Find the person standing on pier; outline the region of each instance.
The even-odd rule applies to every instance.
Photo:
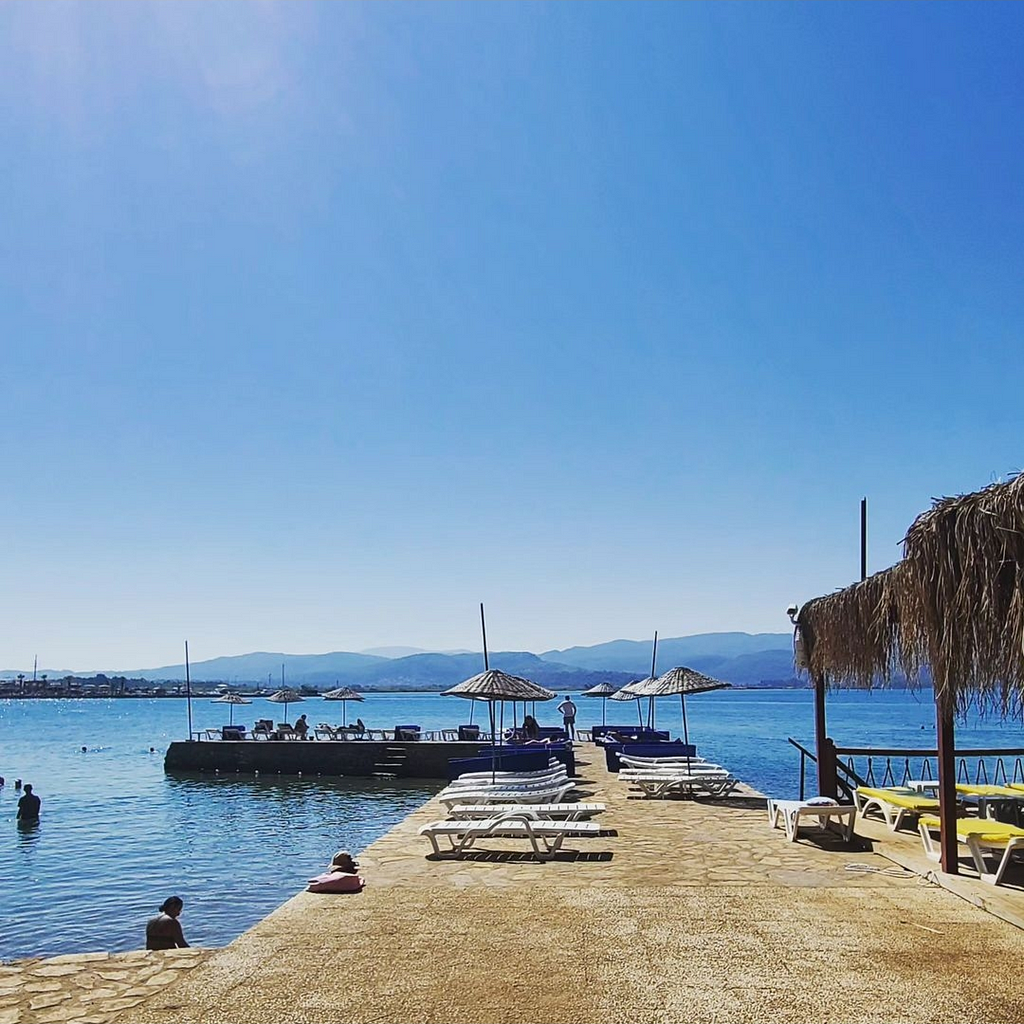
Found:
[[[17,820],[26,822],[33,821],[37,821],[40,817],[41,800],[33,791],[32,784],[25,784],[24,789],[24,795],[18,800],[17,816]]]
[[[577,711],[577,707],[571,699],[570,695],[565,695],[563,702],[558,706],[556,710],[563,715],[563,720],[565,731],[570,739],[575,739],[575,720]]]

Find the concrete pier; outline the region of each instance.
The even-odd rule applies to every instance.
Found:
[[[464,861],[428,859],[429,844],[416,833],[422,824],[445,816],[438,802],[429,801],[360,856],[368,887],[362,894],[329,896],[300,893],[245,934],[115,1020],[142,1022],[508,1022],[713,1022],[1024,1021],[1024,976],[1012,968],[1024,958],[1024,933],[872,853],[868,842],[849,848],[833,835],[790,843],[767,823],[763,800],[749,794],[718,801],[640,800],[605,770],[600,753],[582,746],[582,794],[608,805],[599,838],[572,840],[554,862],[536,863],[521,845],[495,839]]]

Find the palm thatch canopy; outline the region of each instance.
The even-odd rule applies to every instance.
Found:
[[[922,666],[930,666],[938,701],[962,711],[972,702],[1005,715],[1020,713],[1024,700],[1024,474],[970,494],[938,500],[915,520],[904,539],[904,558],[894,567],[838,592],[806,603],[796,619],[805,643],[811,672],[831,684],[849,683],[869,686],[877,680],[888,681],[896,670],[916,680]]]
[[[646,679],[629,685],[628,689],[635,696],[661,697],[682,694],[696,694],[731,687],[730,683],[719,681],[687,667],[675,667],[656,679]]]
[[[364,696],[350,687],[344,686],[326,692],[322,694],[323,699],[331,701],[364,701]]]
[[[588,689],[581,692],[580,696],[585,697],[608,697],[616,693],[617,687],[610,683],[604,682],[596,685]]]
[[[248,705],[253,702],[249,699],[238,694],[230,693],[226,693],[210,701],[212,703],[238,705]]]
[[[526,702],[550,700],[555,696],[554,692],[548,690],[529,680],[497,670],[491,669],[470,678],[444,692],[441,696],[455,696],[479,700],[498,701],[521,701]]]
[[[304,698],[300,692],[294,689],[288,688],[284,688],[265,698],[269,701],[277,703],[287,704],[304,701]]]
[[[616,692],[610,695],[610,699],[620,701],[639,700],[641,695],[635,692],[633,688],[643,683],[648,683],[654,681],[650,676],[646,680],[635,680],[627,684]]]

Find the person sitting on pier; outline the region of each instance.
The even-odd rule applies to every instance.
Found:
[[[366,883],[358,874],[358,864],[347,850],[341,850],[335,854],[326,872],[309,880],[306,891],[318,893],[360,892]]]
[[[527,714],[523,718],[522,729],[523,739],[527,742],[540,740],[540,732],[539,725],[534,716]]]
[[[146,922],[146,950],[163,950],[189,947],[184,935],[178,918],[183,908],[183,900],[177,896],[171,896],[159,908],[160,914]]]
[[[297,720],[294,727],[294,732],[298,734],[299,738],[303,740],[305,739],[309,728],[306,714],[301,714]]]

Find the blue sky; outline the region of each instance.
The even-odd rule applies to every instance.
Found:
[[[785,606],[849,583],[859,571],[859,498],[871,501],[871,570],[892,564],[905,528],[934,496],[972,490],[1024,467],[1024,185],[1020,5],[151,4],[0,5],[0,150],[4,224],[0,237],[4,479],[0,667],[131,667],[176,662],[186,636],[196,658],[258,650],[309,652],[387,645],[475,646],[478,601],[486,601],[492,647],[537,650],[623,637],[787,628]]]

